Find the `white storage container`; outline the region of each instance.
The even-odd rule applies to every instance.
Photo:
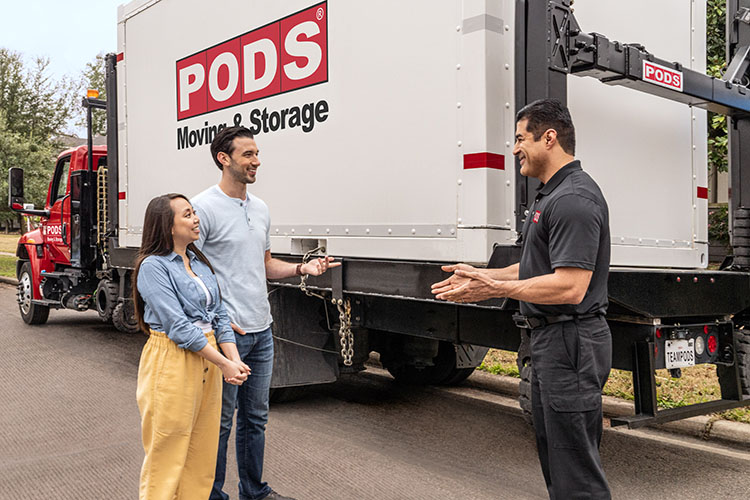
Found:
[[[495,242],[509,246],[516,240],[516,169],[512,151],[515,127],[515,0],[395,0],[261,1],[136,0],[119,9],[118,120],[120,167],[120,245],[133,247],[140,243],[145,206],[152,197],[169,191],[195,195],[220,178],[207,146],[218,124],[262,125],[256,137],[262,160],[257,182],[249,188],[269,205],[272,218],[272,250],[276,253],[297,253],[324,243],[330,255],[405,260],[487,262]],[[601,186],[610,206],[613,266],[703,267],[707,264],[706,112],[627,89],[605,85],[593,79],[569,76],[569,104],[577,131],[577,156]],[[653,53],[702,72],[705,68],[705,2],[633,0],[625,10],[616,0],[577,0],[574,12],[584,31],[600,31],[613,40],[642,43]]]

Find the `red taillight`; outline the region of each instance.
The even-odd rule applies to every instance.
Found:
[[[660,339],[662,337],[662,333],[660,328],[657,328],[655,331],[655,333],[656,337]]]
[[[709,353],[713,354],[717,351],[718,347],[718,340],[716,336],[712,335],[708,337],[708,341],[707,344]]]
[[[658,356],[659,351],[658,346],[659,345],[655,345],[654,350],[654,355],[655,357]]]
[[[708,334],[710,330],[709,326],[707,325],[705,325],[703,329],[703,333],[706,334]]]

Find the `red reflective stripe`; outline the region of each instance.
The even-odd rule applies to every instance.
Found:
[[[697,197],[701,199],[708,199],[708,188],[704,187],[697,187]]]
[[[119,200],[125,200],[126,198],[126,192],[119,192],[118,197]]]
[[[124,58],[124,54],[125,53],[121,52],[117,54],[116,59],[117,62],[121,62]]]
[[[503,155],[485,152],[480,153],[464,154],[464,169],[484,168],[488,168],[501,170],[505,169],[504,159]]]

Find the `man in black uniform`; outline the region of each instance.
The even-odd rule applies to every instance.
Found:
[[[516,321],[531,331],[532,384],[532,411],[540,462],[551,499],[609,499],[610,493],[598,451],[602,433],[601,391],[611,369],[611,334],[604,316],[608,304],[607,287],[610,253],[609,221],[607,204],[598,186],[575,159],[575,130],[568,110],[558,101],[546,99],[530,103],[518,113],[514,154],[520,161],[522,175],[534,177],[542,182],[523,228],[523,247],[520,263],[501,269],[477,269],[465,264],[442,267],[453,276],[432,286],[436,298],[458,302],[474,302],[495,297],[509,297],[519,300],[521,316]]]

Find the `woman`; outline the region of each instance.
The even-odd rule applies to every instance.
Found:
[[[142,242],[135,266],[133,289],[136,318],[140,327],[149,337],[141,356],[138,375],[137,399],[142,421],[142,437],[145,455],[140,477],[140,499],[207,499],[213,483],[219,435],[222,389],[220,372],[228,383],[238,385],[247,379],[251,369],[240,361],[228,315],[222,303],[217,281],[209,262],[193,244],[199,237],[199,220],[187,198],[178,194],[168,194],[153,198],[146,209]],[[217,341],[224,355],[217,350]]]

